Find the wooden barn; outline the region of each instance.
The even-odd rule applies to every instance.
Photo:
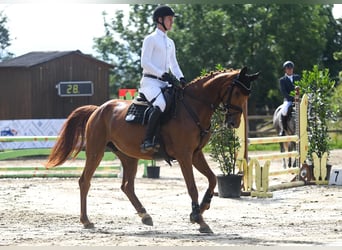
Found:
[[[23,119],[50,119],[65,118],[75,109],[80,106],[91,104],[100,105],[109,99],[109,78],[110,70],[113,66],[105,62],[99,60],[89,55],[83,54],[80,50],[74,51],[32,52],[23,55],[0,63],[0,120]]]

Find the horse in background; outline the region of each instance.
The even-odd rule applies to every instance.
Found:
[[[285,129],[284,127],[285,135],[287,136],[294,135],[296,131],[295,130],[295,120],[294,109],[294,105],[293,105],[289,108],[288,112],[287,125]],[[273,115],[273,127],[276,129],[277,135],[279,134],[281,129],[280,125],[281,119],[280,121],[281,112],[280,112],[283,105],[282,103],[280,106],[278,106]],[[280,151],[283,152],[287,152],[294,151],[296,148],[296,143],[294,142],[280,142]],[[294,160],[292,164],[292,158],[290,156],[288,159],[288,164],[286,164],[286,160],[284,157],[282,160],[284,170],[288,167],[295,167],[296,161],[295,162]]]

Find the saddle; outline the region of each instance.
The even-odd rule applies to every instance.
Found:
[[[138,123],[142,125],[143,125],[147,124],[149,115],[149,112],[152,106],[148,102],[141,92],[138,96],[134,98],[132,103],[129,107],[127,113],[125,117],[126,122],[131,123]]]
[[[139,93],[139,95],[133,99],[132,103],[129,107],[125,117],[126,122],[131,123],[137,123],[143,125],[147,125],[149,116],[153,102],[149,102],[146,98],[143,93]],[[176,96],[174,87],[167,87],[162,89],[162,93],[166,101],[166,107],[165,111],[161,115],[161,124],[165,123],[170,119],[171,119],[175,112],[176,100]]]

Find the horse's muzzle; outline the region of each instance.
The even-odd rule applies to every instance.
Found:
[[[235,117],[237,116],[230,116],[226,118],[225,125],[229,128],[238,128],[240,125],[240,120]]]

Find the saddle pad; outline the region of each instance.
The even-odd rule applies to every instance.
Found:
[[[147,124],[149,110],[149,106],[145,105],[139,105],[135,103],[132,103],[128,109],[127,113],[125,117],[126,122],[131,123],[139,123],[143,125]]]

